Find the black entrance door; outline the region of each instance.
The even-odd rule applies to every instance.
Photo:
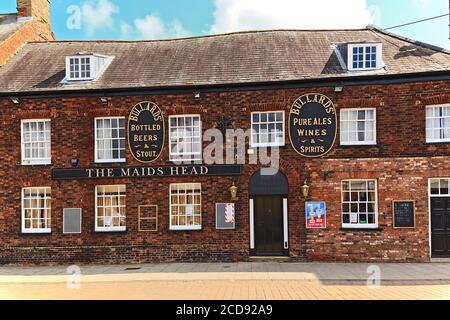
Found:
[[[263,256],[282,256],[284,252],[283,216],[283,197],[279,196],[261,196],[254,198],[254,205],[255,251],[256,255]]]
[[[450,257],[450,198],[431,198],[431,230],[432,252],[432,257]]]

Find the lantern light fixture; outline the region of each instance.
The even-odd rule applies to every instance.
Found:
[[[308,199],[310,190],[310,186],[308,184],[306,179],[302,187],[301,188],[302,196],[306,199]]]
[[[233,182],[231,188],[230,186],[231,200],[234,201],[238,200],[237,195],[238,191],[238,187],[236,185],[234,181]]]

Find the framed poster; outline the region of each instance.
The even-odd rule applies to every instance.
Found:
[[[216,229],[221,230],[234,230],[235,228],[235,204],[231,203],[217,203],[216,206]]]
[[[393,209],[393,226],[395,229],[410,228],[415,228],[415,200],[403,200],[401,201],[393,201],[392,207]]]
[[[326,227],[326,203],[324,202],[307,202],[306,205],[306,228],[309,229],[325,229]]]

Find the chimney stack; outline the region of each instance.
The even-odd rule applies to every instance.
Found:
[[[50,0],[17,0],[17,9],[19,18],[25,18],[30,17],[50,26]]]

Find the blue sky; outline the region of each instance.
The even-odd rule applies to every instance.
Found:
[[[53,30],[59,40],[76,39],[113,39],[120,40],[157,39],[228,32],[252,29],[268,29],[287,28],[306,29],[351,28],[364,26],[369,23],[374,23],[384,28],[447,13],[449,0],[286,0],[115,0],[52,0],[52,22]],[[391,31],[408,37],[450,49],[448,17],[397,29]],[[16,0],[1,0],[0,12],[16,12]]]

